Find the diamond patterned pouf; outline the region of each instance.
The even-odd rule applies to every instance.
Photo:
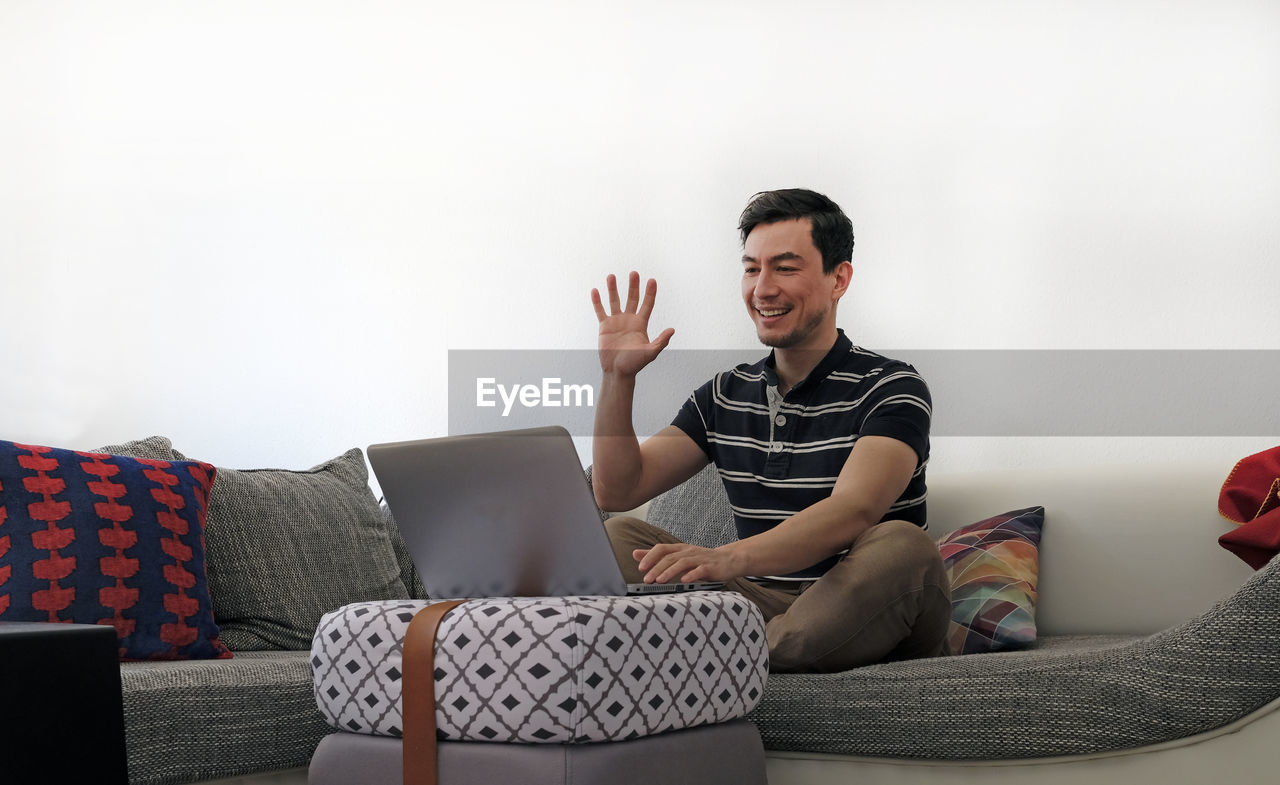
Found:
[[[732,592],[695,592],[641,597],[556,597],[476,599],[446,615],[437,634],[436,679],[437,726],[445,740],[541,743],[594,742],[628,739],[740,718],[760,702],[768,669],[764,622],[756,606]],[[324,616],[313,639],[312,660],[317,705],[332,726],[342,731],[400,737],[401,641],[414,615],[433,601],[395,600],[352,604]]]

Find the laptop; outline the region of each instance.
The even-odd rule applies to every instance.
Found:
[[[410,553],[431,597],[449,598],[647,594],[722,588],[722,583],[674,584],[627,584],[616,561],[569,431],[556,426],[369,445],[367,455]]]

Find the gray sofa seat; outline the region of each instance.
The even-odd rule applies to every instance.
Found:
[[[762,702],[748,718],[757,723],[767,749],[938,761],[1022,759],[1088,754],[1143,747],[1208,732],[1242,718],[1280,696],[1280,671],[1260,666],[1275,660],[1272,652],[1239,648],[1232,627],[1259,619],[1247,602],[1230,602],[1181,628],[1137,640],[1114,636],[1055,636],[1044,639],[1032,650],[888,663],[835,674],[772,674]],[[1280,602],[1280,575],[1275,570],[1256,594]],[[1280,616],[1272,612],[1272,624],[1280,628]]]
[[[122,663],[121,671],[131,785],[169,785],[194,782],[214,776],[221,777],[305,766],[320,740],[331,731],[316,706],[312,690],[312,673],[308,651],[237,652],[231,660]]]
[[[1030,650],[887,663],[834,674],[771,674],[761,704],[747,717],[757,723],[767,749],[885,758],[944,760],[1003,760],[1076,755],[1135,748],[1187,737],[1228,725],[1280,697],[1280,669],[1275,668],[1275,641],[1280,639],[1280,559],[1250,578],[1238,591],[1199,616],[1150,636],[1085,635],[1044,637]],[[712,547],[734,536],[731,511],[718,475],[712,466],[652,502],[645,519],[687,540]]]

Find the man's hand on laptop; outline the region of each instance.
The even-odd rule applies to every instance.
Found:
[[[638,549],[633,551],[633,557],[637,559],[640,572],[644,575],[644,583],[666,583],[721,582],[744,574],[731,551],[725,548],[708,548],[682,543],[678,544],[658,544],[650,549]]]
[[[610,307],[607,313],[598,289],[592,289],[591,298],[599,323],[599,352],[602,369],[606,375],[611,374],[633,376],[651,362],[666,347],[675,331],[668,327],[650,342],[648,335],[648,322],[656,299],[657,283],[649,278],[641,300],[639,273],[633,271],[629,274],[627,299],[624,307],[620,300],[616,279],[612,274],[607,277],[607,293]]]

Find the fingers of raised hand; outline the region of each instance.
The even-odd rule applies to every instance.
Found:
[[[640,291],[639,274],[635,271],[631,271],[628,278],[628,287],[626,308],[627,312],[636,313],[638,308],[640,297]]]
[[[657,288],[657,284],[655,279],[651,278],[646,283],[643,300],[640,302],[638,314],[647,321],[651,314],[655,303]]]
[[[655,349],[654,354],[660,353],[669,343],[674,334],[674,328],[666,328],[650,343]]]
[[[591,299],[598,321],[603,321],[607,318],[607,314],[604,309],[599,291],[594,288],[591,291]]]
[[[626,302],[624,310],[616,276],[611,274],[606,277],[606,288],[609,304],[609,309],[608,313],[615,314],[623,312],[630,313],[636,313],[647,319],[653,308],[657,287],[655,279],[648,279],[641,298],[640,278],[638,272],[633,271],[628,274]],[[593,295],[593,304],[599,296]],[[599,310],[603,312],[603,302]]]
[[[616,275],[608,274],[606,282],[610,308],[610,313],[615,314],[621,310],[617,285]]]
[[[673,328],[668,328],[645,346],[640,348],[646,359],[646,364],[653,361],[667,346],[674,332]]]

